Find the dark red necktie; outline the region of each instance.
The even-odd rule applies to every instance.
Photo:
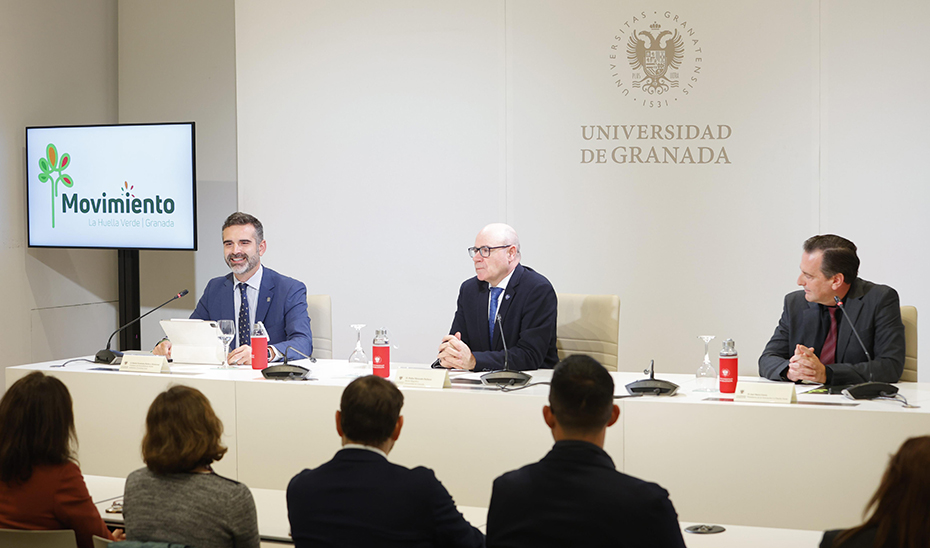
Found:
[[[821,363],[825,365],[830,365],[835,364],[837,336],[837,322],[836,317],[837,307],[827,307],[830,314],[830,328],[824,343],[820,358]]]

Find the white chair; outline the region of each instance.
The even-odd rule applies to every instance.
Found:
[[[94,548],[108,548],[112,541],[95,535],[91,538],[93,538]]]
[[[903,382],[917,382],[917,365],[918,343],[917,316],[917,309],[913,306],[901,306],[901,315],[905,330],[905,336],[906,352],[904,370],[900,380]]]
[[[77,548],[76,538],[73,530],[20,530],[0,529],[0,547],[8,548]]]
[[[332,326],[332,310],[331,297],[328,295],[307,295],[308,309],[308,314],[311,320],[311,325],[313,348],[312,356],[318,359],[331,359],[333,355]]]
[[[557,345],[559,358],[563,359],[569,355],[581,353],[590,355],[607,369],[613,371],[618,370],[618,349],[620,300],[617,295],[558,294]]]

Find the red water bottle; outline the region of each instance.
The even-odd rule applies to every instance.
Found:
[[[731,339],[726,339],[723,344],[719,360],[719,389],[721,393],[735,393],[738,377],[738,355],[735,346],[735,342]]]
[[[253,369],[260,370],[267,368],[268,364],[268,340],[267,333],[261,321],[253,325],[251,337],[251,364]]]
[[[372,364],[373,374],[383,378],[388,378],[390,374],[390,348],[387,329],[385,328],[375,329],[372,350]]]

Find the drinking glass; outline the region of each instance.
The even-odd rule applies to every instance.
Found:
[[[695,391],[700,392],[716,392],[717,373],[711,363],[709,353],[709,342],[715,338],[715,336],[704,335],[697,337],[704,341],[705,351],[703,363],[696,372],[697,384]]]
[[[231,341],[235,338],[236,328],[236,324],[234,320],[221,320],[217,321],[220,332],[219,337],[224,345],[224,367],[233,367],[228,361],[228,358],[230,350],[229,345]]]
[[[360,337],[361,331],[366,325],[364,324],[351,324],[351,327],[357,331],[357,343],[354,350],[347,361],[351,364],[360,365],[368,365],[368,359],[363,350]]]

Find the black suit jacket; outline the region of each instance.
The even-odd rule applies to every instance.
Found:
[[[857,278],[843,301],[847,312],[862,340],[872,357],[872,381],[898,383],[904,368],[905,352],[904,327],[901,318],[898,294],[890,287],[873,283]],[[784,380],[789,358],[794,355],[796,345],[813,346],[825,335],[821,333],[820,304],[805,301],[804,290],[789,293],[785,298],[783,314],[775,331],[759,359],[759,375],[775,380]],[[869,363],[845,316],[842,316],[837,334],[836,363],[827,367],[828,384],[854,384],[869,381]],[[815,348],[818,357],[822,348]]]
[[[681,548],[685,547],[675,510],[665,490],[659,486],[618,472],[608,454],[596,445],[587,442],[566,440],[557,442],[551,451],[539,462],[505,474],[495,480],[488,514],[487,547],[606,547]]]
[[[313,470],[307,469],[296,475],[289,483],[286,493],[291,534],[297,548],[322,547],[395,547],[416,548],[439,547],[484,547],[484,535],[470,525],[456,508],[452,498],[430,469],[419,467],[411,469],[391,463],[381,455],[364,449],[342,449],[330,461]]]
[[[500,304],[499,311],[508,350],[509,370],[529,370],[554,367],[558,360],[556,342],[557,298],[553,288],[546,278],[528,267],[518,264],[513,273]],[[462,340],[468,345],[476,360],[475,371],[490,370],[504,369],[504,348],[499,324],[495,326],[493,349],[490,347],[488,308],[490,292],[488,283],[480,281],[475,277],[464,282],[461,286],[450,334],[460,332]]]

